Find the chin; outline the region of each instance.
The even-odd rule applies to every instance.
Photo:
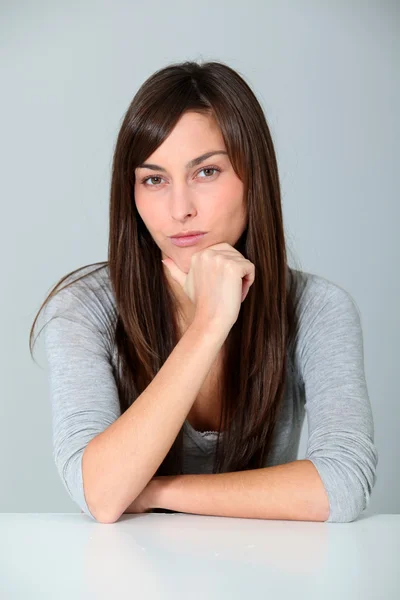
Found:
[[[190,261],[187,265],[185,260],[185,263],[181,265],[178,262],[177,265],[179,266],[180,270],[186,274],[188,274],[190,269]]]

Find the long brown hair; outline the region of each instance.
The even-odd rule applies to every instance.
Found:
[[[225,341],[219,392],[222,404],[220,428],[225,434],[218,440],[213,472],[236,471],[263,467],[271,448],[276,424],[285,388],[287,364],[296,329],[294,305],[295,286],[292,269],[288,268],[277,161],[271,135],[261,106],[243,77],[224,63],[187,61],[161,68],[146,80],[135,95],[125,115],[118,135],[113,158],[110,199],[108,260],[79,268],[60,279],[41,306],[31,328],[29,343],[31,354],[33,331],[41,310],[54,294],[86,277],[88,272],[58,289],[65,280],[88,266],[98,266],[96,270],[108,268],[115,301],[117,318],[113,334],[118,353],[118,367],[115,372],[122,414],[148,386],[179,341],[177,314],[178,308],[164,274],[160,250],[145,226],[136,208],[134,198],[135,168],[146,160],[163,142],[186,111],[195,111],[215,118],[221,130],[232,166],[243,183],[249,224],[234,247],[255,265],[255,280]],[[182,473],[183,427],[155,475]]]

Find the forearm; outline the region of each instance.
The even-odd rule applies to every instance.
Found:
[[[194,322],[185,333],[157,374],[143,392],[125,412],[103,432],[91,441],[85,450],[82,463],[84,484],[86,497],[93,513],[99,521],[112,522],[122,514],[149,482],[171,447],[224,341],[223,336],[214,329]]]
[[[308,460],[299,460],[271,467],[228,473],[192,475],[181,475],[155,478],[159,482],[152,507],[169,509],[187,513],[229,517],[313,521],[326,521],[329,516],[329,501],[321,479],[313,463]]]

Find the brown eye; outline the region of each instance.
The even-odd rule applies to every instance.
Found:
[[[204,168],[203,168],[197,173],[201,173],[203,171],[211,171],[220,172],[220,169],[216,167],[206,167]],[[208,177],[200,177],[203,178],[210,178],[210,176],[206,176]]]
[[[142,179],[142,184],[147,185],[148,185],[147,182],[148,180],[161,179],[162,179],[161,177],[157,176],[149,176]],[[148,186],[150,187],[155,187],[160,184],[154,184],[150,185]]]

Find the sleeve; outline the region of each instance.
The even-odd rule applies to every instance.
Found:
[[[86,445],[121,415],[117,389],[105,336],[81,299],[68,288],[59,292],[49,300],[44,309],[46,320],[44,331],[45,352],[48,366],[48,377],[52,416],[53,456],[58,473],[71,499],[80,507],[82,512],[95,519],[88,507],[85,496],[82,473],[82,457]]]
[[[374,430],[373,417],[365,379],[363,341],[360,316],[356,305],[350,294],[342,288],[331,282],[319,305],[313,304],[314,315],[308,326],[300,351],[300,368],[305,390],[306,410],[309,434],[305,459],[310,460],[317,469],[329,497],[330,511],[327,522],[352,522],[368,507],[371,493],[376,481],[378,454],[374,442]]]

